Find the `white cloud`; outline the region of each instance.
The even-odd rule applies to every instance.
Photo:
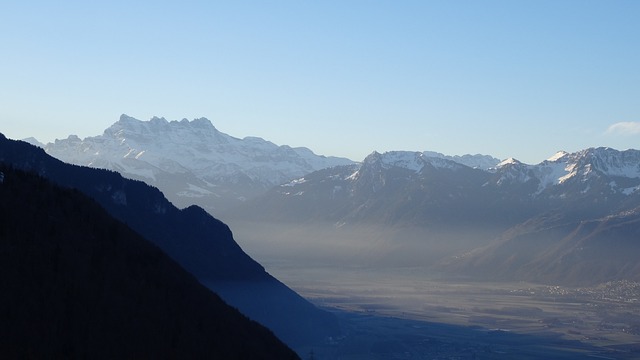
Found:
[[[607,134],[620,135],[633,135],[640,134],[640,122],[619,122],[609,126],[605,133]]]

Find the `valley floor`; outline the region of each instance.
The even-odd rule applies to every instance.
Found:
[[[302,356],[313,351],[315,359],[488,359],[531,358],[578,359],[588,357],[610,359],[631,359],[640,356],[640,298],[640,283],[616,282],[592,288],[569,288],[521,283],[488,283],[436,278],[417,269],[313,268],[274,263],[266,263],[268,270],[301,294],[319,305],[335,311],[343,321],[345,336],[339,339],[330,339],[325,345],[311,349],[297,349]]]

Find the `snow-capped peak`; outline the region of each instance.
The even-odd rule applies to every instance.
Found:
[[[518,171],[528,176],[514,177],[523,180],[532,177],[538,180],[538,194],[553,186],[567,183],[576,180],[581,184],[585,183],[591,178],[622,177],[630,179],[640,179],[640,151],[635,150],[619,151],[608,148],[592,148],[572,153],[560,151],[538,165],[525,165],[512,158],[507,159],[497,165],[496,170],[502,173],[502,177],[514,178],[513,166],[506,165],[519,164]],[[633,192],[635,188],[617,189],[622,193]],[[617,188],[616,181],[611,181],[611,188]],[[589,185],[578,185],[585,189],[589,189]]]
[[[569,153],[564,151],[558,151],[558,152],[546,160],[546,161],[550,162],[554,162],[559,160],[563,158],[568,155],[569,155]]]
[[[501,168],[510,165],[519,165],[523,163],[521,162],[516,159],[512,157],[511,157],[502,161],[496,165],[496,168]]]
[[[249,181],[265,186],[277,185],[300,177],[310,172],[328,167],[353,163],[350,159],[319,156],[305,148],[292,148],[285,145],[279,146],[257,137],[250,137],[243,139],[236,138],[218,131],[207,118],[199,118],[190,121],[186,119],[169,121],[161,117],[154,117],[148,121],[141,121],[127,115],[123,114],[118,121],[104,131],[103,135],[82,139],[73,136],[46,146],[46,151],[54,156],[71,163],[112,169],[133,177],[154,180],[159,173],[181,174],[190,173],[199,178],[214,184],[220,181],[228,182]]]

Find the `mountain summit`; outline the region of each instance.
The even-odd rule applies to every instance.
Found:
[[[196,203],[210,210],[237,203],[261,193],[274,186],[323,168],[354,163],[346,158],[328,157],[317,155],[307,148],[294,148],[284,145],[280,146],[258,137],[236,138],[221,132],[206,118],[190,120],[170,121],[155,116],[148,121],[141,121],[123,114],[118,121],[104,131],[102,135],[81,139],[73,135],[43,146],[48,154],[69,163],[113,170],[133,179],[141,180],[158,187],[178,206],[183,207]]]

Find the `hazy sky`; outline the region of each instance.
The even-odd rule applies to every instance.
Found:
[[[511,157],[534,164],[561,150],[573,151],[594,146],[608,146],[621,149],[640,147],[640,1],[447,1],[348,1],[102,1],[55,1],[1,1],[0,6],[0,131],[12,138],[35,137],[44,142],[74,134],[84,137],[100,134],[124,113],[145,121],[155,115],[173,120],[208,117],[219,130],[236,137],[259,136],[281,145],[307,146],[317,153],[361,159],[374,150],[431,150],[448,154],[483,153],[502,158]]]

